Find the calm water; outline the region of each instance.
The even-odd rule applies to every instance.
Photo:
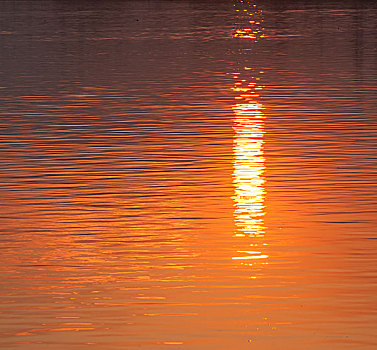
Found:
[[[249,1],[131,1],[1,1],[0,6],[0,225],[1,269],[0,347],[7,349],[186,349],[201,350],[288,349],[376,349],[377,293],[376,255],[377,147],[377,7],[373,2]]]

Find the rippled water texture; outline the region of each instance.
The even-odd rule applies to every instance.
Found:
[[[376,349],[377,294],[376,257],[377,45],[377,4],[365,1],[188,1],[50,1],[0,1],[0,249],[1,292],[0,317],[0,347],[7,349],[111,349],[274,350]]]

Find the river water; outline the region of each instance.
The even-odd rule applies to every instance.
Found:
[[[177,1],[5,1],[0,2],[0,272],[0,347],[7,349],[131,349],[246,350],[376,349],[377,313],[376,235],[377,163],[377,49],[377,5],[367,1]]]

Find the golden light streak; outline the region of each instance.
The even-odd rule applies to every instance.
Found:
[[[258,102],[238,103],[233,106],[234,116],[234,133],[233,150],[234,158],[233,165],[234,201],[234,211],[235,221],[238,231],[245,236],[264,236],[264,223],[263,219],[264,211],[264,199],[265,195],[264,184],[265,159],[263,150],[264,122],[264,116],[262,112],[262,107]]]
[[[252,237],[256,239],[264,237],[265,231],[264,219],[265,183],[264,171],[265,173],[264,139],[265,130],[264,125],[264,116],[262,104],[258,102],[259,93],[262,88],[258,83],[259,79],[256,75],[256,70],[246,61],[239,68],[237,73],[232,73],[235,80],[232,90],[236,93],[235,103],[232,107],[234,113],[233,166],[234,206],[234,217],[236,229],[235,237]],[[252,47],[262,35],[263,29],[261,25],[261,13],[249,2],[241,1],[238,5],[244,8],[238,23],[246,23],[234,31],[234,39],[248,39]],[[250,261],[269,258],[260,251],[251,251],[247,250],[237,250],[237,255],[232,258],[233,260]],[[259,246],[256,241],[248,246]],[[244,265],[252,265],[245,262]]]

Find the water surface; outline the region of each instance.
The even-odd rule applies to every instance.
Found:
[[[28,1],[2,1],[0,5],[0,190],[0,267],[1,273],[0,346],[7,349],[141,349],[179,348],[184,349],[375,349],[376,305],[376,169],[377,134],[376,129],[376,25],[377,7],[372,3],[339,2],[159,1],[110,2]]]

